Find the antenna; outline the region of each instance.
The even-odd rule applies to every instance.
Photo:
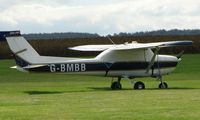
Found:
[[[115,44],[112,39],[108,36],[107,37],[111,42],[111,43],[115,45]]]

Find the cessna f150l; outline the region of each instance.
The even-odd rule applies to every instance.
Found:
[[[112,82],[111,87],[113,89],[121,89],[122,87],[120,82],[122,78],[128,78],[133,79],[139,77],[154,77],[160,80],[159,88],[166,88],[168,87],[167,83],[162,80],[162,76],[169,74],[174,70],[181,58],[182,53],[176,56],[162,55],[158,55],[160,48],[165,47],[172,47],[180,45],[191,45],[192,41],[187,40],[181,41],[160,42],[152,43],[141,43],[133,42],[133,43],[102,45],[85,45],[69,48],[73,50],[86,51],[103,51],[94,58],[87,59],[66,57],[58,57],[40,56],[18,31],[13,31],[11,32],[1,32],[0,35],[4,34],[10,48],[15,58],[17,66],[13,67],[21,71],[36,72],[42,72],[74,74],[79,74],[94,75],[106,77],[119,78]],[[144,82],[134,82],[133,87],[135,89],[144,89],[145,87]],[[151,50],[154,49],[154,52]]]

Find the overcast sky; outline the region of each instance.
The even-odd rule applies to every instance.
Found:
[[[167,29],[167,30],[176,28],[181,29],[196,29],[200,28],[200,0],[0,0],[0,30],[21,30],[22,33],[59,32],[82,32],[97,33],[101,35],[111,34],[115,33],[124,32],[129,32],[146,31],[162,29]]]

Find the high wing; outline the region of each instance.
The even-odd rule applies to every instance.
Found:
[[[84,45],[80,46],[70,47],[69,49],[73,50],[82,51],[103,51],[116,45]]]
[[[189,40],[183,40],[181,41],[175,41],[163,42],[147,43],[133,43],[123,44],[113,45],[115,44],[111,45],[87,45],[77,46],[69,48],[69,49],[73,50],[84,51],[103,51],[108,49],[117,50],[121,50],[138,49],[152,48],[151,49],[158,47],[160,48],[163,47],[171,47],[181,45],[191,45],[193,42]]]
[[[164,42],[148,43],[134,43],[125,45],[121,45],[117,46],[114,48],[112,49],[117,50],[123,50],[136,49],[140,49],[151,48],[151,49],[159,47],[159,48],[166,47],[172,47],[182,45],[192,45],[193,42],[189,40],[186,40],[182,41],[174,41]]]

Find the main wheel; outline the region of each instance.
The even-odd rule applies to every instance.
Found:
[[[122,89],[122,87],[121,83],[117,82],[113,82],[111,86],[111,89],[115,90],[118,89]]]
[[[160,90],[161,89],[165,89],[168,88],[168,84],[165,82],[161,82],[159,85]]]
[[[145,84],[143,82],[139,81],[140,82],[136,82],[134,85],[134,89],[145,89]]]

